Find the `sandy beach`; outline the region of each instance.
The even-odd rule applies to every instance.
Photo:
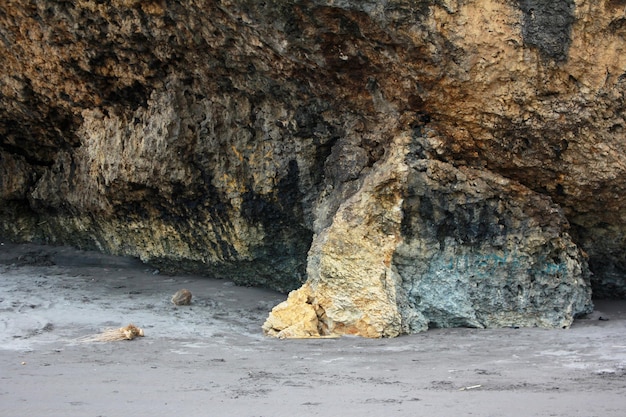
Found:
[[[626,301],[596,301],[596,312],[567,329],[433,329],[424,333],[390,339],[368,339],[349,337],[334,339],[280,340],[265,337],[260,328],[271,308],[287,296],[265,289],[237,287],[232,282],[196,276],[168,276],[134,259],[115,257],[61,247],[1,243],[0,248],[0,416],[267,416],[505,416],[622,417],[626,408]],[[143,328],[146,337],[116,342],[82,342],[78,339],[131,323]],[[182,287],[193,293],[191,306],[176,306],[169,300]]]

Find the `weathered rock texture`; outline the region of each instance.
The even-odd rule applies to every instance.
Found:
[[[0,233],[15,239],[67,244],[136,256],[165,270],[187,270],[288,291],[306,284],[291,300],[316,315],[302,335],[354,333],[369,336],[392,336],[436,326],[569,325],[573,317],[590,310],[590,286],[596,296],[626,297],[625,122],[623,115],[626,72],[626,2],[569,0],[296,1],[198,0],[193,1],[77,0],[72,2],[6,0],[0,8]],[[268,333],[298,336],[285,314],[280,324],[273,313],[264,327]]]
[[[567,222],[560,209],[551,199],[496,174],[421,157],[424,151],[424,138],[403,136],[395,139],[389,153],[378,163],[357,192],[341,204],[331,225],[315,236],[309,256],[307,285],[291,294],[286,302],[275,308],[264,326],[266,333],[280,337],[313,337],[338,334],[357,334],[370,337],[390,336],[426,330],[430,327],[470,326],[478,327],[528,326],[569,327],[575,315],[589,310],[589,273],[582,255],[567,233]]]

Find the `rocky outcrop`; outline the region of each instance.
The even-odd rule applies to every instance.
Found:
[[[338,1],[257,2],[242,0],[67,2],[9,0],[0,5],[0,222],[0,234],[19,240],[59,243],[135,256],[167,270],[186,270],[291,292],[306,283],[290,303],[316,313],[305,327],[308,336],[350,333],[372,336],[390,336],[437,326],[569,325],[574,316],[590,310],[590,286],[597,297],[625,297],[624,128],[624,2],[614,0],[549,2],[544,0]],[[293,325],[284,313],[280,322],[267,319],[266,332],[278,334]]]
[[[356,334],[371,337],[393,336],[426,330],[430,327],[517,327],[522,326],[569,327],[576,315],[591,311],[589,277],[586,261],[567,233],[567,222],[560,209],[550,199],[496,174],[422,158],[429,139],[422,137],[397,137],[390,152],[365,179],[360,189],[339,207],[331,225],[315,236],[309,255],[308,282],[273,311],[264,326],[265,332],[278,337],[312,337],[341,334]],[[307,310],[306,319],[300,316]]]

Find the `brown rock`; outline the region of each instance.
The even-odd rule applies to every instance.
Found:
[[[189,290],[185,289],[180,289],[172,296],[171,301],[173,304],[178,305],[189,305],[191,304],[192,294]]]

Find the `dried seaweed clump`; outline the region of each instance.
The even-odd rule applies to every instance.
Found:
[[[84,342],[106,342],[126,340],[132,340],[138,337],[144,337],[144,330],[132,324],[127,325],[126,327],[107,329],[99,334],[79,339],[79,341]]]

